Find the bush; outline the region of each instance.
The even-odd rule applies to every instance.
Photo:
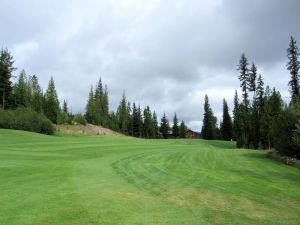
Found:
[[[275,151],[276,150],[280,155],[290,156],[288,157],[300,158],[300,149],[299,136],[298,138],[299,132],[297,128],[298,128],[298,124],[300,117],[300,104],[292,106],[291,106],[283,110],[279,115],[274,126]]]
[[[44,116],[44,115],[34,111],[28,108],[26,108],[20,107],[22,108],[18,108],[15,110],[0,110],[0,128],[13,129],[30,131],[40,133],[47,134],[49,135],[54,134],[55,129],[51,121]]]
[[[78,124],[86,125],[87,123],[86,119],[85,118],[81,113],[77,113],[77,115],[76,113],[73,119],[75,123],[76,122]]]

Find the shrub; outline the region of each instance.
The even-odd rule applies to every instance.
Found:
[[[298,124],[300,117],[300,104],[296,105],[295,105],[288,107],[281,112],[278,117],[275,124],[274,125],[274,130],[275,148],[278,153],[282,155],[285,155],[291,157],[300,158],[300,149],[299,136]]]
[[[79,124],[86,125],[87,123],[87,122],[84,116],[80,113],[76,113],[73,119],[74,121],[75,122]]]
[[[26,108],[21,107],[14,110],[0,110],[0,128],[13,129],[30,131],[39,133],[48,134],[50,135],[54,133],[55,130],[53,125],[50,120],[45,117],[44,115],[27,108]]]

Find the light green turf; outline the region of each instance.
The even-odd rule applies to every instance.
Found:
[[[125,137],[114,137],[104,136],[90,137],[86,136],[68,137],[47,136],[25,132],[0,129],[0,225],[52,224],[81,225],[96,224],[126,224],[130,225],[139,224],[151,225],[166,224],[170,225],[183,224],[193,225],[198,224],[260,224],[280,224],[293,225],[300,224],[300,169],[278,163],[266,158],[264,152],[251,150],[236,150],[233,143],[216,141],[188,140],[143,140]]]

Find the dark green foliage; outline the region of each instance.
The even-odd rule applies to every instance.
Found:
[[[109,104],[108,89],[106,84],[105,87],[102,100],[102,126],[107,127],[109,126]]]
[[[109,128],[115,131],[118,131],[119,133],[119,125],[117,116],[116,116],[115,112],[112,111],[109,115]]]
[[[56,123],[58,122],[58,118],[61,110],[60,109],[59,102],[57,97],[57,93],[56,91],[54,81],[52,76],[49,82],[47,90],[45,94],[44,110],[44,114],[54,123]]]
[[[160,137],[160,133],[158,125],[157,116],[155,111],[154,111],[152,116],[153,130],[153,138],[158,138]]]
[[[88,123],[95,124],[96,122],[96,118],[95,120],[96,115],[95,104],[94,94],[93,87],[91,87],[89,94],[88,101],[86,107],[86,112],[85,116]]]
[[[65,99],[63,102],[63,107],[62,111],[68,114],[69,113],[68,110],[67,102]]]
[[[86,125],[87,123],[86,119],[85,119],[84,115],[83,115],[80,113],[76,113],[74,116],[73,121],[77,123],[77,124]]]
[[[109,110],[109,106],[108,91],[106,84],[104,90],[101,79],[100,77],[98,84],[97,82],[95,91],[93,91],[93,87],[91,87],[86,108],[86,112],[85,114],[86,120],[90,123],[97,125],[101,125],[105,127],[110,127],[111,125]]]
[[[248,96],[249,84],[250,78],[249,77],[248,60],[245,55],[246,54],[242,54],[241,58],[239,62],[238,69],[236,69],[240,72],[239,79],[241,83],[240,86],[242,88],[243,98],[243,103],[246,107],[247,108],[249,104]]]
[[[25,72],[23,69],[20,74],[17,82],[13,87],[14,103],[17,107],[20,106],[28,107],[30,106],[31,92],[30,82],[29,82]]]
[[[299,131],[300,125],[299,120],[300,122],[300,104],[298,103],[293,105],[282,110],[278,116],[274,125],[273,131],[274,133],[274,141],[275,149],[282,155],[293,157],[300,159],[300,145],[299,141],[300,135],[299,137],[300,132]]]
[[[9,107],[13,105],[12,92],[12,85],[11,81],[12,73],[16,68],[15,69],[13,65],[14,63],[13,58],[7,49],[2,49],[0,55],[0,107],[4,109]]]
[[[222,133],[222,138],[225,140],[230,141],[232,138],[232,120],[230,115],[229,112],[228,106],[226,101],[224,98],[223,103],[223,117],[221,133]]]
[[[141,111],[140,106],[138,107],[136,107],[135,103],[133,103],[132,112],[131,124],[132,136],[137,137],[142,137],[143,129],[143,125]]]
[[[33,110],[42,113],[43,111],[43,104],[44,100],[42,90],[41,92],[41,88],[38,82],[38,79],[36,75],[33,75],[30,80],[31,92],[31,103],[30,105]]]
[[[181,123],[179,127],[179,137],[182,138],[186,138],[187,128],[184,122],[185,121],[181,121]]]
[[[291,80],[289,82],[290,89],[291,95],[291,104],[295,104],[296,102],[300,97],[300,91],[299,78],[299,74],[300,62],[298,61],[299,51],[298,47],[297,47],[295,38],[293,37],[291,37],[289,47],[287,50],[287,55],[288,59],[287,68],[290,72],[291,76]]]
[[[236,123],[237,127],[236,134],[237,147],[244,148],[249,148],[250,128],[250,117],[249,112],[245,105],[242,102],[240,105],[239,103],[236,113]]]
[[[256,90],[256,82],[257,72],[257,68],[253,62],[250,70],[249,73],[249,88],[248,88],[250,92],[254,92],[255,94]]]
[[[274,137],[274,126],[275,126],[277,122],[277,118],[281,112],[282,110],[282,105],[283,105],[280,93],[278,92],[274,89],[270,92],[267,88],[266,93],[264,101],[264,105],[261,120],[261,125],[260,134],[261,142],[263,146],[263,148],[267,148],[270,149],[275,146],[274,145],[274,140],[278,138],[277,137],[276,134]]]
[[[251,112],[251,143],[255,149],[263,147],[262,145],[261,136],[261,129],[262,117],[264,105],[264,89],[263,85],[264,85],[261,75],[259,75],[256,87],[257,87],[253,101]]]
[[[127,106],[127,102],[126,98],[125,93],[123,93],[122,98],[120,102],[119,106],[117,110],[117,116],[119,124],[119,128],[122,133],[127,134],[128,134],[128,129],[130,126],[128,125],[132,124],[130,122],[130,115],[129,111],[130,109],[130,105]]]
[[[154,125],[152,119],[152,114],[150,109],[148,105],[144,110],[143,113],[143,119],[144,117],[143,126],[143,137],[148,138],[153,138],[154,136]]]
[[[204,110],[204,115],[202,129],[201,134],[204,139],[212,140],[216,138],[216,126],[217,120],[214,116],[213,112],[209,104],[209,100],[207,95],[205,95]]]
[[[169,135],[170,125],[169,127],[169,122],[165,114],[165,112],[163,116],[161,119],[160,130],[161,136],[165,139],[167,139]]]
[[[234,102],[233,117],[233,139],[237,141],[239,134],[240,130],[239,125],[238,110],[239,106],[239,102],[237,90],[235,90]]]
[[[4,110],[0,109],[0,128],[23,130],[35,132],[39,133],[48,134],[50,135],[54,133],[55,130],[53,125],[50,120],[45,117],[44,115],[34,111],[29,108],[20,107],[15,110]]]
[[[96,86],[95,95],[94,93],[95,109],[95,118],[94,118],[96,126],[97,125],[102,125],[103,123],[103,88],[101,79],[100,77],[98,84]]]
[[[173,120],[172,132],[172,136],[176,138],[179,137],[179,132],[178,121],[176,113],[175,114]]]

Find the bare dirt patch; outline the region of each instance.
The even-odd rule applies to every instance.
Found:
[[[121,136],[123,135],[119,133],[107,128],[101,127],[103,126],[98,126],[90,124],[86,124],[88,125],[57,125],[56,128],[58,132],[65,134],[76,135],[76,134],[93,135],[106,135]]]

